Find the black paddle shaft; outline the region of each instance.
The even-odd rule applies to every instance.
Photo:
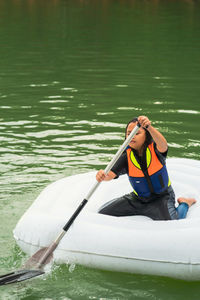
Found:
[[[87,203],[89,201],[86,199],[84,199],[73,214],[66,224],[63,228],[64,231],[67,232],[71,225],[82,210]]]

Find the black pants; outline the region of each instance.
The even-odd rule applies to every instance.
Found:
[[[133,193],[128,194],[123,196],[119,198],[114,199],[107,203],[100,209],[99,213],[108,215],[117,216],[128,216],[141,215],[149,217],[155,220],[174,220],[178,219],[178,217],[175,206],[175,195],[172,188],[169,188],[168,191],[158,196],[157,194],[155,198],[148,202],[142,201]]]

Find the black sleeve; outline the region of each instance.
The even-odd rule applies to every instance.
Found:
[[[123,153],[115,164],[112,168],[111,171],[115,173],[117,176],[118,178],[121,175],[128,173],[128,165],[127,156],[126,152],[123,152]]]

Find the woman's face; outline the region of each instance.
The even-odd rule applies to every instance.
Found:
[[[133,138],[129,144],[130,147],[138,151],[142,150],[142,148],[144,144],[146,139],[146,135],[145,131],[141,126],[139,130],[137,133]],[[138,123],[130,123],[127,128],[126,135],[126,137],[130,134],[136,125]]]

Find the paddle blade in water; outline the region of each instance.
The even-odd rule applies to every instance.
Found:
[[[43,248],[36,252],[26,263],[23,267],[23,269],[13,272],[0,276],[0,285],[4,285],[8,284],[15,283],[30,279],[34,277],[39,276],[45,273],[42,269],[43,266],[47,264],[52,260],[53,256],[53,252],[57,246],[57,245],[54,241],[49,247]]]
[[[5,285],[13,283],[15,283],[30,279],[34,277],[39,276],[45,273],[41,270],[22,270],[24,269],[14,272],[10,273],[0,276],[0,285]]]
[[[49,263],[50,263],[53,258],[53,252],[56,248],[58,244],[55,242],[54,242],[48,247],[46,247],[39,250],[28,260],[24,266],[25,269],[30,268],[34,268],[39,269]]]
[[[48,248],[43,248],[38,251],[30,258],[28,260],[25,264],[24,266],[26,269],[29,268],[33,268],[35,267],[40,268],[49,263],[50,263],[53,258],[53,252],[49,253]]]

